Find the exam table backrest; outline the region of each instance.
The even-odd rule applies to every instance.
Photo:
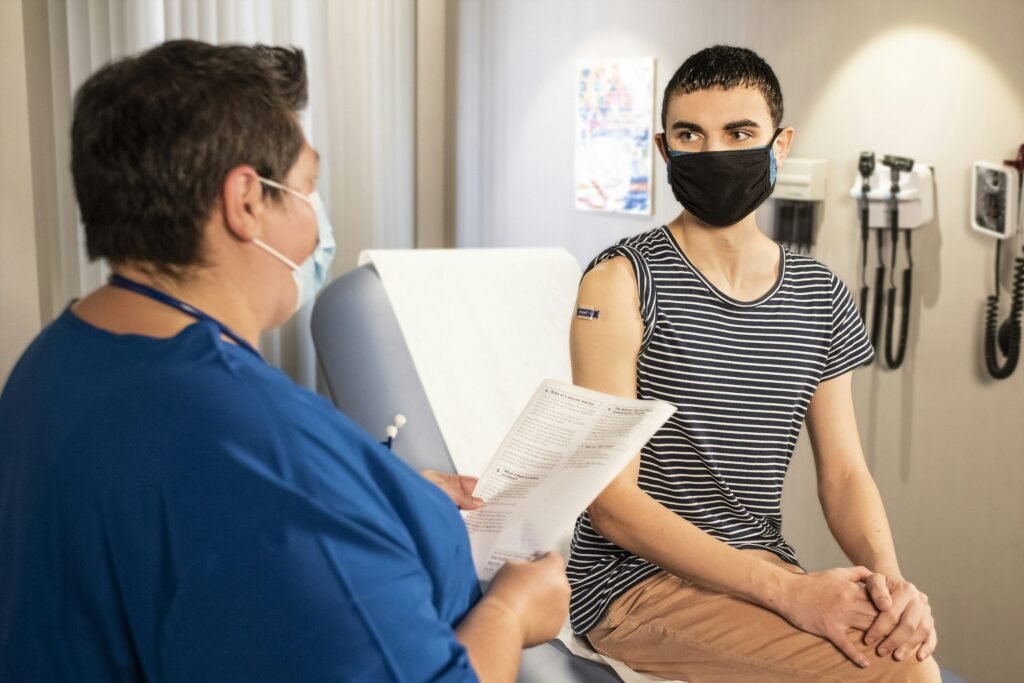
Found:
[[[384,288],[373,266],[362,266],[333,281],[319,296],[312,315],[312,332],[317,354],[330,395],[336,407],[371,434],[384,441],[386,427],[391,425],[396,414],[406,415],[407,421],[391,447],[401,459],[417,470],[430,469],[451,472],[453,466]]]

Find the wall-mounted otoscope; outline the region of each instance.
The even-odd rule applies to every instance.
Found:
[[[987,370],[993,378],[1004,379],[1012,375],[1018,364],[1021,350],[1022,318],[1024,311],[1024,188],[1021,183],[1024,172],[1024,145],[1020,145],[1017,160],[1008,160],[1002,165],[985,162],[975,162],[972,176],[972,227],[977,231],[997,239],[995,254],[995,292],[987,298],[985,328],[984,351]],[[1018,235],[1022,252],[1014,261],[1014,275],[1011,288],[1011,307],[1007,319],[999,324],[999,309],[1001,290],[1000,264],[1002,243]],[[1004,360],[998,359],[1001,351]]]
[[[913,233],[906,232],[905,241],[908,264],[903,273],[903,285],[902,312],[898,345],[894,353],[893,344],[893,337],[897,289],[895,283],[895,272],[900,231],[899,212],[900,173],[910,173],[914,166],[914,160],[904,157],[885,155],[882,160],[882,164],[890,168],[890,211],[891,233],[890,287],[888,293],[886,322],[885,359],[889,368],[898,369],[904,361],[908,340],[909,330],[913,264],[911,237]]]
[[[861,227],[861,315],[866,321],[869,298],[873,305],[870,334],[873,346],[879,351],[884,309],[888,308],[885,317],[885,338],[884,353],[875,353],[891,369],[900,368],[905,359],[908,346],[913,267],[911,231],[931,222],[934,215],[934,184],[932,168],[908,158],[891,155],[882,156],[880,164],[872,152],[862,152],[858,161],[858,175],[850,190],[851,196],[858,201]],[[898,339],[896,333],[897,289],[895,275],[900,233],[904,233],[908,265],[902,276],[902,308]],[[873,294],[868,288],[866,272],[871,228],[877,230],[876,239],[878,264],[876,270]],[[886,230],[890,234],[889,284],[887,297],[883,295],[886,269],[884,247]]]

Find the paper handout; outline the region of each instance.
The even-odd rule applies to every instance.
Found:
[[[464,513],[478,578],[488,582],[506,561],[527,559],[553,548],[558,538],[571,528],[576,518],[632,459],[676,409],[660,401],[621,398],[548,379],[542,382],[479,479],[473,495],[484,498],[485,508]]]

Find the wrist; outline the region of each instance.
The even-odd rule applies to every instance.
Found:
[[[487,619],[492,624],[501,624],[504,629],[511,630],[517,635],[520,642],[525,642],[527,635],[517,612],[504,600],[485,594],[472,610],[478,617]]]
[[[865,561],[858,563],[875,573],[883,575],[887,577],[901,580],[905,580],[895,559],[896,558],[865,558]]]
[[[797,582],[802,575],[794,573],[765,562],[765,566],[761,571],[761,576],[755,578],[752,598],[754,602],[766,608],[781,614],[789,603],[791,594]]]
[[[877,563],[877,564],[870,568],[876,573],[881,574],[887,577],[899,580],[904,582],[905,579],[896,564]]]

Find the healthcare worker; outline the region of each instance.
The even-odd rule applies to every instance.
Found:
[[[313,296],[327,274],[335,242],[317,192],[318,156],[304,138],[295,115],[306,100],[305,61],[300,51],[176,41],[107,65],[86,81],[76,97],[72,134],[72,172],[89,255],[107,260],[114,273],[110,283],[73,304],[35,339],[11,373],[0,400],[0,681],[438,681],[513,680],[522,648],[554,637],[567,613],[568,587],[558,556],[505,566],[482,599],[456,499],[470,506],[457,478],[434,477],[449,493],[407,467],[329,404],[266,364],[256,349],[260,334],[281,324]]]

